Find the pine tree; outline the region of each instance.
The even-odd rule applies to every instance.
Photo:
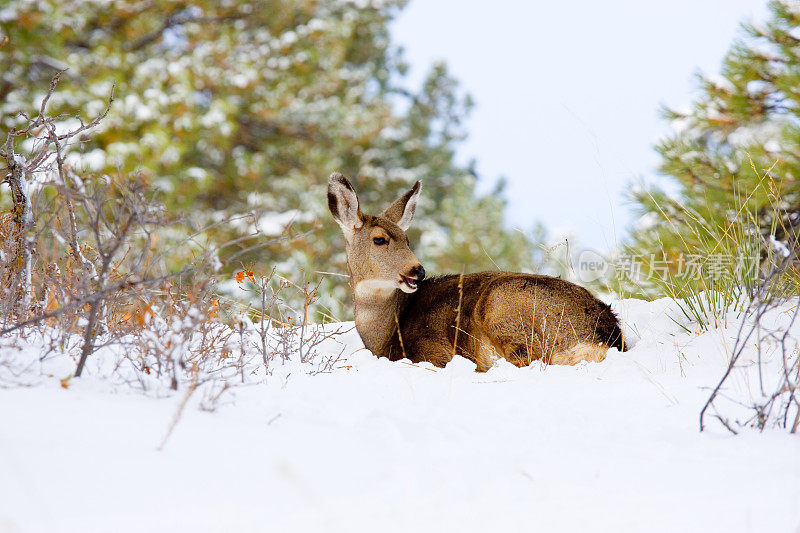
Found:
[[[72,165],[96,173],[136,173],[156,190],[172,214],[188,218],[196,228],[215,226],[205,234],[208,245],[237,241],[219,251],[230,272],[246,265],[267,273],[275,264],[280,274],[343,270],[344,253],[340,233],[326,213],[325,179],[335,169],[351,177],[366,206],[376,210],[421,178],[424,192],[412,241],[427,233],[418,251],[429,271],[494,268],[529,269],[531,245],[523,234],[503,228],[501,191],[482,197],[476,196],[474,172],[455,163],[453,151],[464,135],[462,124],[471,104],[443,64],[434,65],[420,90],[410,91],[398,87],[407,66],[389,36],[388,24],[406,2],[400,0],[357,2],[342,0],[299,0],[235,2],[155,0],[151,1],[17,0],[0,11],[0,29],[9,40],[0,51],[0,128],[7,130],[19,123],[18,112],[31,112],[56,71],[69,68],[51,105],[53,112],[92,114],[99,111],[116,83],[116,100],[99,133],[70,148]],[[334,295],[323,303],[339,316],[345,296],[341,281],[327,282],[322,293]]]
[[[699,76],[699,96],[688,111],[664,110],[665,117],[673,124],[674,132],[655,147],[661,157],[660,172],[669,183],[667,188],[656,186],[636,189],[632,197],[641,214],[640,225],[633,230],[631,244],[627,252],[638,257],[647,273],[658,275],[651,266],[669,269],[672,276],[686,270],[687,256],[702,256],[701,277],[709,281],[707,288],[714,288],[711,261],[727,256],[723,274],[735,277],[730,269],[742,269],[742,255],[754,254],[758,262],[773,254],[784,254],[793,249],[796,255],[800,222],[800,3],[795,0],[780,0],[769,3],[770,19],[765,25],[751,24],[743,26],[743,35],[724,57],[720,76]],[[649,289],[663,290],[663,285],[657,283]]]

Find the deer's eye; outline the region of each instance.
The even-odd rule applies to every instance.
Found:
[[[379,246],[384,245],[388,243],[387,239],[383,237],[376,237],[372,239],[374,244]]]

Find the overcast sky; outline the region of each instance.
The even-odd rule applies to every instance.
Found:
[[[674,0],[668,1],[582,0],[541,2],[450,0],[413,0],[394,24],[394,37],[405,47],[413,82],[419,82],[432,61],[443,58],[477,103],[468,127],[470,138],[459,150],[461,160],[477,159],[479,173],[485,180],[483,191],[500,176],[508,178],[509,224],[528,231],[540,219],[553,234],[573,233],[573,244],[607,251],[621,240],[635,217],[624,196],[631,184],[641,179],[654,179],[658,158],[651,145],[670,130],[658,114],[659,104],[680,107],[688,105],[696,91],[694,72],[718,73],[723,55],[737,35],[740,21],[766,19],[766,0]]]

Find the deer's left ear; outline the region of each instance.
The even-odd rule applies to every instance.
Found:
[[[412,222],[421,189],[421,182],[417,181],[411,189],[395,201],[381,213],[381,216],[387,218],[398,225],[403,231],[407,231]]]
[[[329,209],[335,221],[340,225],[345,236],[346,240],[350,241],[355,231],[363,226],[363,216],[360,210],[358,198],[350,182],[341,173],[335,172],[329,176],[328,195],[328,203]]]

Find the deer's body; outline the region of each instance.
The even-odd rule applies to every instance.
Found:
[[[329,207],[345,233],[349,269],[354,295],[356,327],[366,347],[376,355],[396,360],[407,358],[414,362],[426,361],[444,367],[457,353],[475,362],[479,371],[487,371],[500,356],[518,366],[525,366],[536,360],[551,364],[574,364],[583,360],[602,361],[609,347],[625,350],[617,318],[608,306],[593,296],[585,289],[562,279],[545,276],[503,272],[486,272],[424,279],[424,270],[410,250],[405,232],[412,219],[419,190],[419,183],[377,217],[361,214],[354,190],[344,177],[334,172],[329,181]]]

